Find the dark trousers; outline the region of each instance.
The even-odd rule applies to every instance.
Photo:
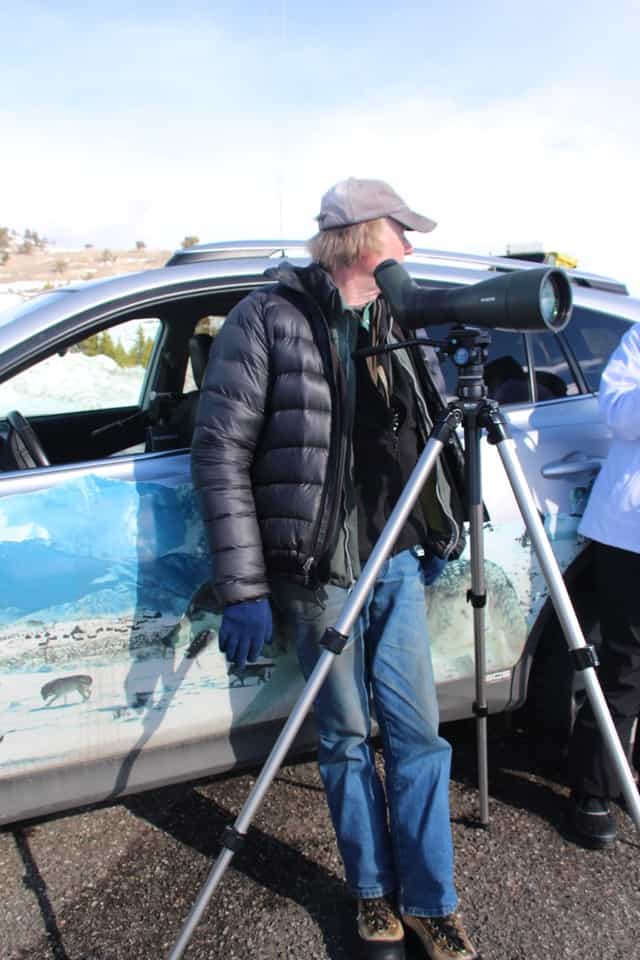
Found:
[[[595,549],[596,579],[602,638],[599,659],[598,677],[624,750],[629,755],[631,736],[640,711],[640,554],[597,543]],[[621,794],[621,787],[598,728],[590,703],[587,699],[579,711],[569,748],[569,769],[572,785],[577,791],[601,797],[616,798]],[[634,763],[639,768],[640,734],[636,734]]]

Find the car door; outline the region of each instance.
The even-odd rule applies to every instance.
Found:
[[[565,571],[584,547],[578,528],[593,482],[609,450],[610,432],[600,417],[597,396],[601,371],[630,322],[613,311],[594,310],[580,305],[574,308],[571,322],[560,336],[546,331],[527,334],[527,355],[536,404],[509,411],[509,418],[517,449],[536,503],[561,571]],[[528,623],[533,623],[548,595],[536,561],[532,559]]]
[[[599,375],[629,321],[614,314],[577,308],[565,336],[548,332],[520,333],[492,330],[485,373],[489,395],[500,403],[528,484],[561,570],[565,571],[583,548],[576,531],[594,478],[608,449],[609,431],[599,418],[597,395]],[[488,597],[485,611],[488,700],[491,710],[503,709],[510,701],[512,671],[524,652],[529,633],[549,594],[497,449],[483,438],[481,446],[483,499],[490,517],[484,528],[485,576]],[[470,582],[470,545],[460,559],[448,567],[429,597],[436,672],[448,682],[440,691],[443,710],[455,709],[470,692],[474,670],[473,619],[465,594]],[[449,395],[456,394],[456,368],[450,359],[443,366]]]
[[[177,343],[187,343],[178,326],[197,329],[198,318],[217,312],[215,296],[202,303],[183,298],[172,311],[164,302],[162,318],[137,335],[138,314],[131,308],[110,331],[110,339],[133,351],[137,342],[150,340],[134,364],[118,364],[108,352],[93,351],[95,332],[0,384],[0,432],[6,429],[5,413],[12,407],[23,410],[50,450],[52,466],[0,473],[0,787],[0,818],[4,821],[36,815],[180,779],[213,773],[263,757],[273,739],[273,730],[290,709],[302,684],[294,654],[277,642],[262,659],[241,675],[228,666],[216,643],[219,617],[211,611],[208,589],[210,566],[203,525],[191,483],[188,449],[157,449],[140,435],[132,448],[128,423],[146,413],[161,394],[169,404],[179,400],[178,381],[166,379],[178,370],[185,394],[193,387],[186,356],[179,357]],[[109,434],[108,451],[97,457],[90,440],[83,453],[82,436],[89,429]],[[65,431],[74,438],[57,445]]]

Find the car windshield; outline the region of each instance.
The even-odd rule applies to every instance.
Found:
[[[20,302],[0,312],[0,327],[8,324],[21,317],[27,316],[34,310],[55,302],[68,293],[65,289],[60,289],[37,295],[25,302]]]

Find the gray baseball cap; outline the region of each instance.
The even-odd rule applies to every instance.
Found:
[[[390,185],[382,180],[349,178],[336,184],[325,193],[322,199],[320,212],[316,218],[321,231],[344,227],[371,220],[387,217],[395,220],[407,229],[426,233],[431,231],[437,226],[436,222],[412,211]]]

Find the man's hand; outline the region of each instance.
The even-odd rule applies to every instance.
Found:
[[[228,661],[233,662],[239,670],[244,670],[247,660],[254,661],[259,657],[265,643],[270,641],[272,633],[272,617],[269,599],[263,598],[258,600],[247,601],[231,605],[225,608],[219,633],[219,649],[225,654]]]

